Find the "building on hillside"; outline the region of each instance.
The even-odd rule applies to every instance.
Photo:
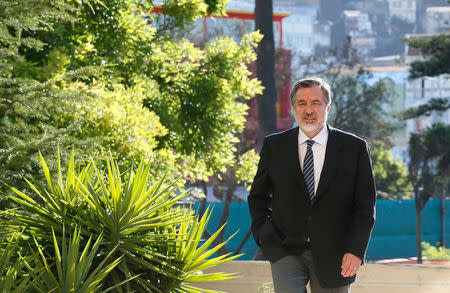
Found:
[[[367,0],[369,1],[351,2],[352,5],[348,8],[354,10],[359,10],[365,13],[367,13],[369,20],[371,24],[373,33],[378,37],[385,37],[388,33],[389,8],[388,3],[384,0]]]
[[[300,5],[294,1],[274,1],[274,10],[291,14],[283,20],[284,31],[283,29],[283,41],[284,47],[290,49],[295,56],[308,56],[314,54],[315,42],[315,25],[318,8],[318,5]]]
[[[364,56],[368,56],[375,48],[375,39],[370,20],[368,14],[357,10],[345,10],[343,13],[343,20],[345,36],[349,37],[351,41],[352,47],[358,50],[358,53]]]
[[[411,23],[415,23],[416,21],[416,1],[414,0],[388,0],[390,17],[397,17],[406,21],[407,22]]]
[[[450,6],[443,6],[441,7],[429,7],[426,9],[425,24],[425,32],[429,34],[443,33],[450,32]]]
[[[345,0],[320,0],[320,8],[318,16],[318,20],[321,22],[326,21],[336,22],[341,16],[341,15],[345,8]]]
[[[416,107],[426,104],[433,98],[450,99],[450,79],[448,75],[443,74],[435,77],[425,77],[413,79],[407,79],[405,85],[405,108]],[[407,137],[411,133],[420,133],[433,124],[439,122],[446,124],[450,124],[450,108],[448,110],[442,113],[438,113],[435,111],[429,116],[422,116],[412,119],[407,119]],[[410,65],[413,61],[423,59],[421,52],[415,48],[410,47],[406,44],[405,51],[405,63]],[[406,38],[430,38],[434,36],[429,34],[423,35],[407,35]]]

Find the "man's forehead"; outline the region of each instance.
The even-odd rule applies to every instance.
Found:
[[[315,93],[310,94],[302,93],[304,94],[297,93],[295,97],[295,100],[299,101],[306,100],[324,100],[324,98],[323,94],[313,94]]]
[[[313,99],[323,99],[323,96],[315,95],[304,95],[302,96],[300,95],[295,96],[297,97],[297,100]]]

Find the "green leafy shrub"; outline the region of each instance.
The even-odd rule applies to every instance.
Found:
[[[223,227],[208,239],[201,239],[211,213],[208,209],[202,218],[198,218],[190,208],[176,205],[179,200],[186,196],[187,192],[177,195],[173,183],[166,183],[163,178],[155,184],[149,184],[150,163],[141,162],[136,169],[121,171],[115,161],[110,159],[96,163],[92,160],[84,169],[77,165],[72,154],[65,177],[58,157],[57,181],[53,180],[45,161],[41,155],[42,170],[47,180],[45,187],[37,182],[27,181],[34,194],[26,194],[14,188],[9,197],[19,207],[2,213],[7,217],[1,222],[0,231],[17,235],[17,245],[28,270],[29,286],[40,292],[94,292],[100,289],[115,292],[213,292],[194,287],[191,283],[234,278],[233,274],[214,273],[202,274],[203,269],[240,257],[227,255],[212,257],[226,242],[214,247],[210,246]],[[93,239],[95,244],[90,249]]]
[[[24,290],[27,286],[29,279],[29,277],[19,275],[24,265],[17,257],[16,249],[17,249],[16,241],[16,237],[1,237],[0,240],[0,292],[7,292],[16,293],[24,292]]]
[[[450,249],[443,246],[433,246],[427,242],[422,242],[423,252],[422,250],[423,256],[424,256],[428,258],[430,260],[449,260],[450,262]]]
[[[71,292],[86,293],[99,291],[101,287],[101,281],[107,276],[110,271],[120,263],[122,257],[117,258],[111,262],[107,262],[116,249],[113,249],[100,263],[94,270],[90,269],[102,240],[102,236],[98,237],[90,251],[89,251],[92,235],[88,240],[82,252],[80,254],[81,242],[80,232],[75,229],[73,236],[69,239],[65,238],[63,230],[62,245],[60,249],[53,229],[52,232],[55,256],[50,258],[46,257],[42,248],[34,238],[38,253],[32,251],[34,256],[33,260],[38,264],[35,268],[28,265],[30,275],[32,276],[34,281],[32,286],[40,292],[55,292],[60,293]],[[121,285],[120,283],[102,292],[108,291]],[[56,267],[56,274],[54,271],[54,264]]]
[[[77,148],[78,160],[88,160],[90,154],[111,154],[120,165],[138,164],[143,157],[153,162],[150,179],[154,182],[166,173],[168,178],[181,178],[178,182],[179,187],[200,180],[207,181],[210,176],[225,171],[228,166],[233,165],[238,136],[244,129],[248,100],[263,90],[260,83],[247,68],[247,64],[256,59],[255,47],[262,36],[255,32],[245,35],[239,43],[230,38],[220,37],[199,48],[186,39],[178,40],[171,37],[171,29],[184,29],[196,19],[208,15],[223,15],[227,0],[158,1],[166,14],[147,13],[154,9],[152,0],[57,0],[9,1],[0,0],[0,75],[0,127],[2,131],[0,142],[0,210],[12,205],[3,195],[7,185],[29,192],[22,177],[41,179],[38,150],[44,155],[52,174],[56,174],[56,145],[61,147],[61,158],[70,158],[70,149]]]

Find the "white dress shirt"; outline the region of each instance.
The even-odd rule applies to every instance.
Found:
[[[324,162],[328,137],[328,127],[325,125],[319,133],[315,137],[311,138],[315,142],[312,146],[312,149],[314,161],[314,189],[316,194],[318,186],[322,169]],[[303,171],[303,164],[307,149],[307,145],[306,141],[310,139],[299,127],[298,141],[298,145],[300,165]]]

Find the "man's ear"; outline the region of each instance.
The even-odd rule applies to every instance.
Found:
[[[331,108],[331,104],[329,105],[328,105],[326,109],[327,113],[329,113]]]

